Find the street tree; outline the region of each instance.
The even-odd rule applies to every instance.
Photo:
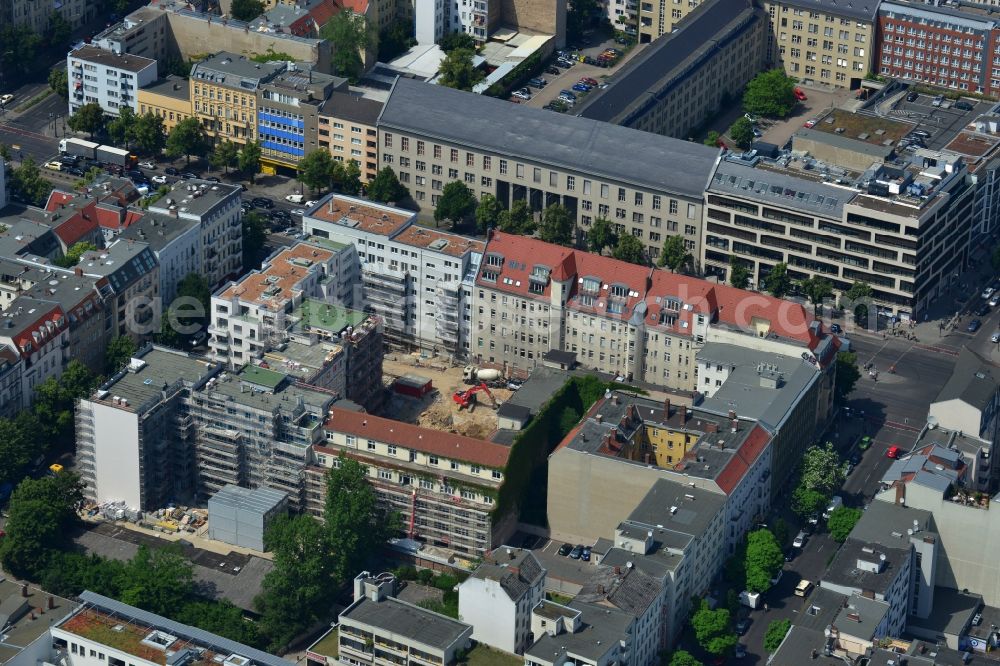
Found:
[[[138,117],[130,106],[124,105],[119,110],[119,115],[109,120],[107,124],[107,129],[108,135],[112,143],[116,145],[123,145],[128,149],[135,136],[135,130],[138,119]]]
[[[76,521],[75,507],[82,501],[82,485],[77,475],[71,472],[64,472],[56,476],[23,480],[15,489],[9,501],[5,526],[6,536],[0,540],[0,563],[6,571],[20,578],[35,579],[37,574],[44,569],[52,551],[62,548],[69,539],[72,527]]]
[[[473,50],[462,48],[458,48],[448,53],[442,61],[439,67],[440,76],[439,81],[441,85],[460,90],[469,91],[485,77],[484,73],[473,65],[473,58],[475,54]]]
[[[816,514],[820,513],[826,506],[829,499],[829,496],[799,484],[793,491],[791,499],[791,506],[792,510],[801,520],[805,520]]]
[[[383,203],[397,203],[409,196],[409,192],[407,188],[400,183],[393,168],[386,166],[377,172],[374,178],[368,183],[367,190],[368,197],[372,200]]]
[[[57,11],[51,11],[48,22],[44,35],[49,45],[55,45],[57,48],[67,46],[71,40],[72,34],[72,25]]]
[[[378,549],[388,536],[389,522],[383,510],[379,506],[375,492],[367,477],[367,468],[352,458],[340,456],[340,465],[328,471],[326,503],[324,510],[324,525],[332,558],[332,573],[339,580],[347,580],[363,568],[366,561],[377,554]]]
[[[759,529],[748,534],[745,559],[746,579],[746,589],[751,592],[764,593],[771,585],[770,581],[781,568],[784,562],[783,552],[772,532],[766,529]]]
[[[62,66],[58,66],[49,71],[48,82],[51,89],[65,99],[68,99],[69,94],[68,83],[68,77],[66,68]]]
[[[668,235],[665,241],[657,262],[660,267],[665,267],[673,272],[677,272],[690,265],[693,260],[692,256],[687,249],[685,245],[685,241],[681,236],[675,235]]]
[[[864,281],[855,281],[851,286],[843,295],[844,305],[851,307],[855,324],[859,323],[863,326],[867,325],[869,311],[868,304],[872,297],[873,293],[873,289],[870,284]]]
[[[222,168],[227,175],[229,168],[235,165],[237,161],[239,153],[239,146],[235,143],[229,140],[223,140],[217,144],[209,158],[210,162],[214,168]],[[313,151],[317,153],[329,155],[323,151]]]
[[[364,15],[356,13],[351,8],[344,8],[320,29],[320,37],[329,41],[334,47],[331,62],[335,74],[348,79],[355,84],[364,70],[363,54],[373,41]]]
[[[759,74],[747,84],[743,97],[743,108],[748,112],[754,115],[782,118],[787,117],[797,102],[794,92],[795,80],[785,74],[782,69],[773,69]]]
[[[438,44],[443,52],[448,53],[457,49],[475,50],[475,42],[472,36],[464,32],[450,32],[440,39]]]
[[[23,157],[20,165],[11,171],[10,185],[11,191],[18,194],[34,206],[43,206],[53,188],[52,184],[42,176],[38,167],[31,155]]]
[[[711,610],[706,600],[702,599],[699,607],[692,617],[690,623],[699,644],[706,651],[717,656],[722,656],[730,652],[738,642],[738,638],[730,627],[730,613],[728,609],[722,608]]]
[[[260,0],[232,0],[230,11],[231,17],[237,20],[248,22],[252,21],[265,12],[265,4]]]
[[[830,516],[827,520],[827,528],[832,538],[839,543],[843,543],[862,516],[862,512],[860,509],[841,506],[831,512]]]
[[[105,116],[102,108],[97,102],[91,102],[81,106],[67,121],[68,126],[74,131],[79,132],[86,132],[91,138],[104,127],[105,121]]]
[[[491,228],[496,228],[499,223],[500,217],[504,210],[504,208],[500,201],[492,194],[485,194],[480,199],[476,207],[475,216],[477,227],[480,233],[485,233]]]
[[[110,341],[106,350],[106,373],[111,376],[125,367],[136,351],[136,346],[134,341],[128,335],[120,335],[115,337]]]
[[[753,126],[749,119],[744,116],[740,116],[729,129],[729,135],[738,147],[745,150],[749,149],[754,139]]]
[[[299,162],[297,169],[297,179],[313,192],[319,191],[329,186],[332,178],[333,160],[329,152],[322,150],[314,150],[303,157]]]
[[[251,211],[243,216],[242,222],[243,240],[242,244],[243,252],[243,262],[244,268],[248,269],[255,264],[255,259],[263,247],[267,237],[267,224],[263,215],[256,211]]]
[[[593,223],[586,234],[586,239],[588,250],[595,253],[600,254],[607,248],[613,248],[617,243],[617,235],[613,224],[607,219],[599,216]]]
[[[262,153],[261,145],[259,141],[248,141],[239,151],[237,161],[239,170],[247,175],[252,185],[255,181],[256,174],[260,172],[260,161]]]
[[[498,222],[498,229],[507,233],[522,235],[530,235],[534,233],[536,226],[533,213],[525,199],[517,199],[513,203],[510,209],[501,212]]]
[[[416,44],[416,40],[414,36],[414,22],[401,19],[395,19],[386,27],[380,30],[377,41],[378,47],[378,62],[390,62]],[[452,33],[456,35],[465,33]]]
[[[696,658],[690,653],[684,650],[679,649],[674,652],[673,653],[667,666],[703,666],[703,663]]]
[[[799,281],[799,287],[803,293],[807,296],[814,307],[814,314],[818,313],[822,305],[824,299],[828,298],[833,296],[833,285],[828,279],[819,276],[815,276]]]
[[[773,620],[768,626],[764,639],[764,649],[769,654],[775,653],[791,628],[791,620],[787,619]]]
[[[6,24],[0,31],[0,72],[4,72],[9,78],[18,78],[31,71],[36,63],[36,56],[43,38],[26,25],[14,25]]]
[[[171,615],[184,606],[187,600],[194,592],[193,566],[181,553],[179,547],[165,548],[150,548],[141,544],[136,555],[127,562],[122,572],[118,600],[160,615]]]
[[[546,242],[567,246],[573,246],[575,225],[573,218],[569,210],[560,204],[553,204],[544,210],[541,217],[541,221],[538,227],[539,238]]]
[[[341,190],[345,193],[351,195],[356,195],[360,193],[362,189],[360,164],[357,160],[351,159],[344,164],[339,174],[339,181]],[[409,196],[409,191],[403,186],[403,200]],[[335,161],[335,165],[343,163]],[[338,179],[335,172],[335,180]]]
[[[641,240],[630,234],[623,234],[619,238],[617,243],[613,251],[612,256],[616,259],[639,265],[647,265],[647,261],[645,248]]]
[[[750,268],[744,263],[734,256],[730,256],[729,284],[734,287],[740,289],[747,289],[751,276]]]
[[[829,496],[842,485],[845,479],[843,467],[839,455],[831,442],[827,442],[824,446],[815,445],[808,447],[802,457],[801,466],[800,484],[808,488]]]
[[[453,227],[461,226],[465,222],[475,213],[477,205],[474,194],[470,188],[462,181],[456,180],[445,184],[434,212],[435,224],[447,219],[452,222]]]
[[[146,112],[137,119],[133,133],[133,140],[135,148],[141,153],[149,155],[158,155],[164,148],[166,144],[166,133],[164,129],[163,118],[150,112]]]
[[[846,398],[853,390],[857,382],[861,377],[861,372],[858,368],[857,357],[856,353],[850,352],[838,352],[836,359],[836,375],[835,394],[838,402],[843,402]]]
[[[783,298],[789,291],[792,285],[791,279],[787,272],[787,264],[779,261],[771,270],[763,280],[763,288],[777,298]]]
[[[202,156],[208,151],[208,142],[200,122],[196,117],[189,117],[179,122],[170,132],[165,144],[165,152],[169,157],[174,158],[184,155],[189,165],[192,156]]]
[[[9,483],[15,483],[23,477],[34,458],[40,445],[38,438],[40,425],[31,410],[22,410],[12,419],[6,418],[0,419],[0,484]]]

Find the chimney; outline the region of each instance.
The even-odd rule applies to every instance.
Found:
[[[598,594],[604,595],[605,593],[605,586],[602,584],[598,584],[597,589]],[[618,567],[616,567],[617,571]]]
[[[29,591],[27,583],[23,583],[21,587],[21,596],[25,598],[29,597]]]
[[[895,490],[895,505],[905,506],[905,484],[897,484]]]
[[[709,421],[707,421],[705,425],[705,433],[718,433],[719,428],[717,423]]]
[[[671,406],[671,402],[669,397],[664,399],[663,416],[663,420],[668,420],[670,416]]]
[[[52,611],[55,607],[54,598],[51,594],[47,598],[47,608]]]
[[[619,397],[616,392],[612,397],[612,401],[614,405],[618,405],[619,403]]]
[[[79,277],[83,277],[83,272],[82,267],[78,266],[74,268],[74,272],[75,276]]]
[[[595,419],[597,423],[602,423],[603,421],[603,415],[599,413],[595,415]]]
[[[688,409],[686,405],[681,405],[680,410],[680,420],[682,426],[686,423],[688,416]]]
[[[731,408],[728,412],[728,418],[731,419],[736,419],[737,417],[736,411],[732,409]]]
[[[614,571],[615,575],[620,575],[621,571],[620,566],[616,565],[615,567],[614,565]]]
[[[733,418],[731,422],[731,429],[734,433],[738,431],[739,429],[739,423],[738,419]]]
[[[645,452],[644,457],[644,464],[649,465],[650,463],[650,454]]]

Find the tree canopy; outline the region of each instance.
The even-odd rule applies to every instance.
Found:
[[[68,118],[67,125],[74,131],[87,133],[91,138],[104,127],[106,119],[102,108],[97,102],[91,102],[81,106],[75,113]]]
[[[809,299],[814,306],[814,312],[821,306],[824,299],[833,296],[833,284],[827,279],[820,276],[815,276],[799,281],[799,288]]]
[[[787,264],[780,262],[775,265],[767,275],[763,278],[763,288],[777,298],[782,298],[788,293],[792,285],[792,281],[787,271]]]
[[[116,373],[127,364],[136,351],[136,346],[134,341],[127,335],[113,337],[108,346],[106,352],[106,368],[107,374],[112,375]]]
[[[10,499],[5,529],[7,536],[0,541],[0,562],[5,570],[19,577],[27,578],[49,559],[50,551],[63,547],[69,538],[71,526],[77,521],[75,507],[82,499],[82,486],[78,477],[69,471],[56,476],[37,479],[26,478],[15,489]]]
[[[840,506],[832,512],[827,520],[827,528],[832,538],[839,543],[843,543],[847,538],[862,515],[862,509]]]
[[[477,227],[480,233],[486,233],[488,229],[497,227],[499,223],[500,217],[504,210],[503,204],[492,194],[485,194],[480,199],[476,207],[475,216]]]
[[[599,254],[603,252],[605,248],[614,247],[617,243],[617,235],[613,224],[607,219],[599,216],[592,224],[586,235],[587,246],[589,251]]]
[[[782,567],[784,562],[784,556],[781,548],[771,531],[764,528],[748,533],[745,559],[746,581],[746,589],[751,592],[764,592],[771,587],[770,581]]]
[[[109,120],[107,124],[107,130],[110,140],[116,145],[124,145],[127,149],[134,139],[136,126],[138,121],[138,117],[130,106],[122,106],[119,110],[119,115]]]
[[[407,188],[401,184],[394,170],[390,166],[385,166],[377,172],[375,176],[367,185],[367,195],[371,200],[383,203],[397,203],[409,196],[409,192]]]
[[[788,116],[797,101],[794,93],[795,85],[795,80],[785,74],[782,69],[773,69],[759,74],[747,84],[743,97],[743,108],[748,112],[754,115],[782,118]]]
[[[667,267],[673,272],[679,271],[685,267],[690,265],[693,260],[692,256],[686,248],[684,238],[677,235],[668,235],[665,241],[657,262],[660,267]]]
[[[541,221],[538,227],[539,238],[544,241],[566,246],[572,246],[574,241],[575,223],[569,210],[560,204],[553,204],[545,209],[542,214]]]
[[[858,367],[856,353],[850,352],[838,352],[836,359],[836,378],[835,393],[837,400],[842,402],[853,390],[857,382],[861,377],[861,373]]]
[[[209,158],[212,167],[224,169],[227,174],[230,167],[236,164],[239,154],[239,145],[229,140],[219,141]],[[325,151],[314,151],[306,155],[307,159],[311,154],[323,154],[329,156]]]
[[[23,158],[20,165],[11,171],[10,180],[10,186],[11,192],[18,195],[31,204],[40,207],[44,205],[53,189],[52,184],[42,176],[40,170],[32,157],[28,155]]]
[[[456,32],[447,32],[437,43],[443,52],[448,53],[457,49],[475,50],[475,42],[471,35],[464,32]]]
[[[462,181],[455,180],[445,184],[440,197],[434,211],[435,222],[440,222],[448,219],[456,227],[461,225],[475,213],[477,206],[474,194],[470,188]]]
[[[186,157],[187,163],[190,163],[191,156],[202,156],[207,152],[209,144],[199,120],[195,116],[183,119],[172,129],[165,143],[165,151],[168,156],[174,158],[182,155]]]
[[[499,217],[498,224],[499,229],[507,233],[522,235],[530,235],[535,232],[536,226],[533,214],[526,200],[522,199],[518,199],[513,202],[510,209],[502,211]]]
[[[806,487],[824,494],[829,495],[843,484],[845,477],[840,458],[832,443],[828,442],[824,446],[814,445],[807,448],[802,458],[800,482]]]
[[[329,152],[322,150],[313,150],[305,155],[299,162],[297,168],[297,179],[314,192],[319,191],[329,186],[332,178],[333,160]]]
[[[68,75],[65,67],[60,66],[50,70],[48,78],[48,83],[51,89],[65,99],[68,99],[69,94],[68,83]]]
[[[265,12],[265,4],[260,0],[232,0],[230,11],[231,17],[237,20],[249,22],[255,19]]]
[[[622,234],[618,239],[613,251],[612,256],[616,259],[639,265],[645,265],[648,263],[646,258],[645,247],[640,239],[630,234]]]
[[[484,73],[473,65],[473,58],[475,54],[473,50],[464,48],[458,48],[448,52],[439,67],[440,76],[439,80],[440,84],[452,88],[467,91],[471,91],[474,86],[485,77]]]
[[[353,159],[346,162],[334,159],[332,171],[332,179],[335,187],[340,191],[348,194],[355,195],[361,191],[362,187],[360,177],[361,173],[359,163]],[[404,187],[404,198],[409,196],[408,190]]]
[[[157,155],[163,150],[166,144],[166,135],[163,123],[163,118],[150,112],[148,112],[138,117],[133,130],[133,141],[135,149],[143,154],[152,155]]]
[[[320,29],[320,37],[327,40],[334,46],[331,62],[335,74],[348,79],[355,84],[364,70],[363,54],[372,42],[365,16],[356,13],[350,8],[345,8],[338,13]]]
[[[239,170],[247,176],[252,185],[255,181],[256,174],[260,172],[260,161],[262,153],[262,149],[259,141],[250,141],[243,145],[243,147],[239,150],[237,160]]]
[[[684,650],[676,650],[672,655],[670,660],[667,666],[703,666],[703,663],[696,658],[690,653]]]
[[[96,246],[92,243],[88,241],[79,241],[68,248],[65,255],[54,260],[55,265],[65,268],[69,268],[78,264],[81,258],[84,253],[96,251]]]
[[[749,267],[734,256],[730,256],[729,283],[730,285],[739,289],[746,289],[749,285],[751,277],[751,272]]]
[[[738,147],[745,150],[749,149],[754,139],[753,126],[749,119],[744,116],[740,116],[729,129],[729,135]]]
[[[873,293],[873,288],[867,282],[861,281],[855,281],[847,291],[843,294],[842,305],[851,308],[855,323],[863,326],[867,326],[869,310],[868,304],[872,297]]]
[[[728,609],[722,608],[711,610],[706,600],[702,599],[698,608],[693,615],[690,623],[700,646],[708,652],[717,656],[725,655],[735,647],[738,638],[730,626],[730,613]]]
[[[777,651],[781,643],[791,627],[791,620],[787,619],[773,620],[768,626],[764,639],[764,648],[770,655]]]
[[[243,253],[243,263],[245,269],[252,266],[257,255],[263,247],[267,237],[267,225],[264,216],[256,211],[251,211],[244,215],[242,221],[243,241],[242,245]]]

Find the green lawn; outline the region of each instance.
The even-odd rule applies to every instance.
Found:
[[[339,644],[338,633],[338,629],[332,628],[330,632],[314,645],[311,649],[311,651],[331,658],[336,660],[338,657],[338,648]]]
[[[546,597],[548,600],[561,605],[566,605],[570,603],[574,598],[568,596],[562,595],[557,593],[547,592]]]
[[[524,659],[513,655],[490,648],[483,644],[479,644],[470,651],[466,658],[466,663],[470,666],[523,666]]]

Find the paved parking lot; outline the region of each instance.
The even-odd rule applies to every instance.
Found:
[[[644,45],[637,45],[622,57],[613,67],[605,68],[578,62],[573,66],[565,70],[558,76],[546,73],[539,75],[548,81],[548,85],[540,90],[532,88],[533,97],[530,101],[521,103],[537,108],[541,108],[549,102],[557,98],[561,90],[571,90],[573,85],[583,77],[589,77],[602,81],[621,69],[622,65],[630,60],[642,49]],[[589,46],[581,50],[584,55],[595,57],[609,47],[623,49],[621,45],[615,43],[613,39],[607,39],[593,46]],[[583,97],[584,93],[576,93],[579,101]]]
[[[932,136],[925,142],[928,149],[939,150],[962,128],[979,115],[986,113],[991,108],[992,103],[977,101],[973,99],[964,100],[973,104],[973,109],[967,111],[955,108],[952,100],[946,100],[942,106],[936,107],[931,104],[935,96],[922,94],[911,102],[906,100],[906,95],[901,94],[890,112],[890,116],[902,120],[908,120],[921,124],[920,129],[929,132]]]
[[[813,88],[803,85],[799,85],[807,97],[806,101],[798,103],[787,118],[774,121],[765,121],[760,125],[764,135],[760,140],[782,147],[790,140],[791,136],[809,120],[818,118],[827,113],[834,108],[842,108],[854,99],[855,92],[847,90],[833,90]]]

